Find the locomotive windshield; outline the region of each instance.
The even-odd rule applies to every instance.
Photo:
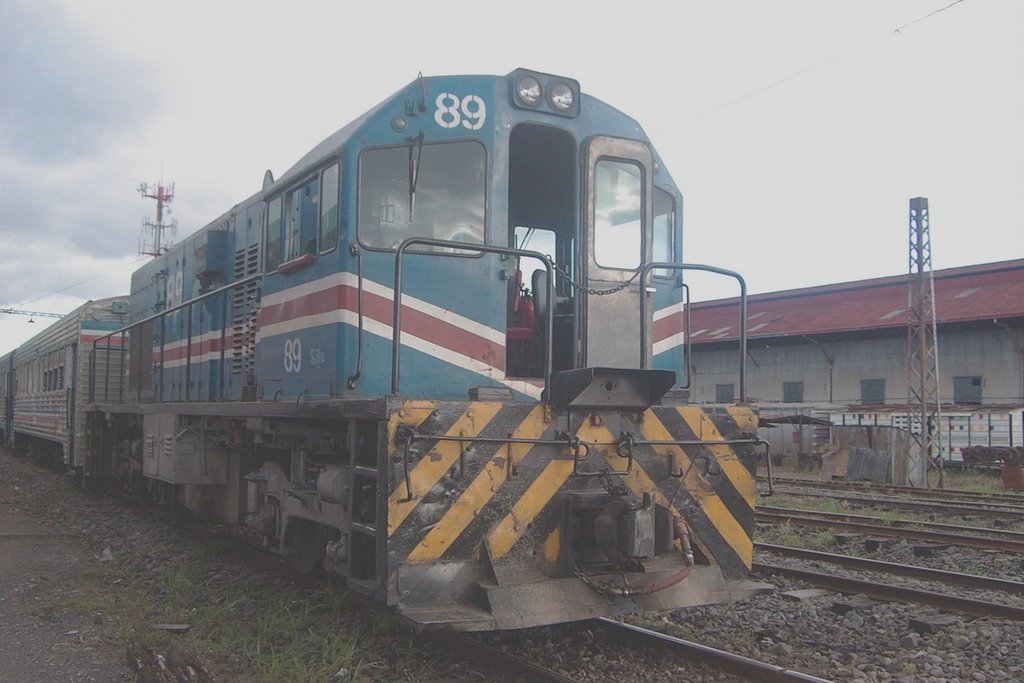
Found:
[[[415,142],[408,146],[366,150],[361,156],[358,207],[358,232],[360,241],[367,247],[393,249],[406,239],[414,236],[477,243],[484,242],[486,159],[485,147],[475,142],[464,141],[444,144],[426,144]]]

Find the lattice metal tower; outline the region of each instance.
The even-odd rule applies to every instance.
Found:
[[[926,474],[928,465],[937,459],[939,470],[938,487],[943,488],[941,441],[938,359],[935,304],[930,241],[930,218],[927,198],[919,197],[909,201],[909,266],[908,291],[907,360],[908,432],[920,448],[920,457],[927,459],[922,469]],[[897,460],[896,482],[907,482],[910,470],[923,464],[911,461],[912,455],[905,460]]]
[[[143,218],[143,235],[140,241],[139,254],[144,255],[157,256],[165,252],[172,246],[176,231],[177,223],[175,219],[168,223],[164,223],[164,214],[171,211],[165,207],[174,199],[174,183],[167,187],[161,181],[154,184],[151,190],[149,183],[141,183],[137,188],[143,198],[155,199],[157,203],[156,222]]]

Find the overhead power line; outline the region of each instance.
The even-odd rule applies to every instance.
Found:
[[[64,318],[64,314],[36,311],[30,311],[21,309],[7,308],[0,308],[0,314],[17,315],[26,315],[30,317],[29,323],[34,321],[30,318],[39,317]]]
[[[942,12],[964,1],[965,0],[955,0],[955,1],[941,8],[935,10],[895,29],[893,33],[899,33],[903,30]]]
[[[85,279],[65,286],[45,294],[21,301],[17,305],[21,306],[59,293],[72,288],[100,278],[110,274],[115,271],[111,270],[90,277]],[[143,256],[130,262],[128,265],[132,266],[147,260],[147,256]]]
[[[693,118],[697,119],[730,107],[781,85],[858,51],[864,47],[851,47],[845,51],[831,55],[799,70],[721,104]],[[932,11],[894,29],[891,33],[900,34],[903,30],[926,20],[959,4],[965,0],[956,0],[942,7]]]

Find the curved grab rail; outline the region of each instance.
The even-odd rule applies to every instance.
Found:
[[[740,343],[739,402],[746,402],[746,394],[747,318],[746,312],[747,302],[747,290],[745,281],[741,275],[733,271],[703,264],[690,264],[666,262],[653,262],[643,265],[640,272],[640,282],[646,282],[649,272],[655,269],[677,270],[695,270],[728,276],[737,280],[740,287]],[[646,369],[650,363],[647,326],[645,322],[648,314],[648,297],[642,295],[640,309],[641,333],[641,369]],[[689,339],[690,330],[686,329],[686,338]],[[689,364],[689,356],[685,360]]]
[[[546,320],[544,336],[545,359],[544,372],[544,386],[549,387],[552,371],[553,356],[552,352],[553,332],[554,272],[553,265],[549,257],[536,251],[419,237],[412,237],[403,241],[398,247],[395,257],[395,269],[392,332],[392,360],[391,393],[396,396],[399,392],[401,333],[401,308],[403,273],[405,252],[410,246],[417,245],[439,247],[465,252],[490,253],[514,256],[523,256],[536,259],[542,262],[547,272],[547,300],[549,304],[545,316]],[[452,252],[413,252],[418,256],[445,257],[457,257],[466,255]]]

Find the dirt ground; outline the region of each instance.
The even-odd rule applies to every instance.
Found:
[[[107,644],[113,639],[113,627],[100,612],[89,615],[75,613],[66,607],[89,581],[89,568],[100,561],[76,548],[72,538],[36,522],[18,510],[15,504],[15,487],[9,483],[0,481],[0,681],[73,682],[108,683],[135,679],[124,660],[116,658]]]

